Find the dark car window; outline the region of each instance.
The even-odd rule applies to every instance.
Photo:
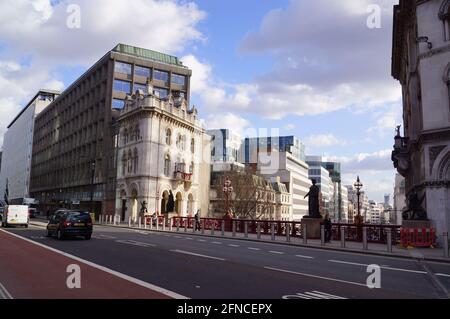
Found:
[[[71,212],[67,214],[66,219],[67,221],[74,222],[80,221],[88,223],[91,222],[91,217],[88,213],[82,212]]]

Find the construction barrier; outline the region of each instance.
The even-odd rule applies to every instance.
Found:
[[[436,230],[432,228],[401,228],[400,233],[400,242],[403,247],[436,247]]]

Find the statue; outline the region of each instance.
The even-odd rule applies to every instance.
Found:
[[[309,217],[312,218],[321,218],[319,206],[319,199],[320,189],[316,184],[316,182],[313,178],[312,183],[313,185],[311,186],[309,191],[304,197],[304,198],[309,197],[308,205],[309,207]]]
[[[140,211],[141,215],[146,215],[148,214],[147,203],[148,202],[144,201],[141,203],[141,207]]]
[[[169,193],[169,196],[168,201],[166,207],[166,212],[170,213],[174,211],[175,205],[174,197],[172,191],[170,189]]]
[[[427,220],[427,215],[426,211],[422,208],[422,203],[425,197],[425,193],[420,200],[419,198],[418,193],[414,192],[408,195],[408,209],[403,212],[402,216],[404,220]]]

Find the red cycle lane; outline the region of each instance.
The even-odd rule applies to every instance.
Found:
[[[0,282],[14,299],[159,299],[180,298],[184,297],[150,284],[141,282],[133,278],[107,270],[98,269],[95,265],[91,265],[40,246],[1,230],[0,231]],[[68,265],[78,265],[81,270],[81,288],[70,289],[67,285],[67,280],[70,275],[67,271]]]

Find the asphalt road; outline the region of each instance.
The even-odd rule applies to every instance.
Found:
[[[11,227],[8,231],[48,246],[187,297],[197,299],[244,299],[315,298],[320,299],[333,298],[364,299],[393,298],[450,298],[450,264],[357,254],[342,252],[227,239],[220,239],[181,233],[171,234],[100,226],[95,228],[91,242],[80,239],[59,241],[53,238],[44,238],[44,229],[32,225],[29,229]],[[370,274],[367,270],[367,265],[377,265],[381,267],[381,289],[369,289],[365,283]]]

